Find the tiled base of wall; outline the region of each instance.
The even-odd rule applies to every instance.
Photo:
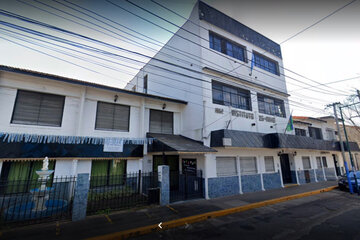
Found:
[[[324,174],[323,175],[323,170],[321,169],[316,169],[315,172],[316,170],[317,180],[320,181],[325,181]]]
[[[209,178],[208,181],[208,192],[209,198],[214,198],[239,194],[239,180],[237,176],[233,176],[229,177],[225,177]]]
[[[283,187],[281,185],[281,179],[280,173],[267,173],[263,174],[264,189],[267,190],[272,189],[279,188]]]
[[[336,179],[335,169],[333,168],[325,168],[324,171],[325,169],[325,173],[327,180],[336,180],[337,178]]]
[[[260,191],[262,190],[261,185],[261,178],[260,174],[256,174],[254,175],[245,175],[241,176],[242,192],[244,193],[251,192]]]

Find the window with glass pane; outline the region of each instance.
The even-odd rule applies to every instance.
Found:
[[[129,130],[130,106],[128,106],[117,104],[101,102],[98,102],[97,106],[97,110],[96,119],[95,129],[100,130],[126,131],[130,131]]]
[[[306,130],[304,129],[295,128],[295,135],[302,136],[306,136]]]
[[[264,160],[265,162],[265,171],[268,172],[275,172],[274,157],[272,156],[265,156]]]
[[[149,132],[154,133],[173,134],[173,113],[171,112],[156,110],[150,110],[150,125]]]
[[[284,103],[284,101],[282,100],[270,97],[260,94],[257,95],[258,102],[259,112],[265,114],[277,116],[286,118]]]
[[[318,139],[322,140],[323,139],[322,132],[321,128],[312,127],[308,127],[310,137],[315,138],[313,139]]]
[[[324,155],[322,158],[323,166],[325,168],[329,167],[328,166],[327,163],[327,159]]]
[[[317,167],[319,169],[323,168],[322,167],[321,161],[321,157],[316,157]]]
[[[237,175],[236,157],[216,157],[216,166],[217,176],[221,177],[222,176],[233,176]]]
[[[310,157],[309,157],[305,156],[307,157],[302,157],[303,166],[304,170],[305,170],[311,169]]]
[[[218,35],[210,32],[209,34],[209,38],[210,48],[242,61],[245,61],[245,48],[237,44]]]
[[[256,174],[257,172],[257,168],[256,157],[240,157],[240,164],[241,174]]]
[[[277,62],[270,59],[264,56],[257,53],[253,52],[254,60],[254,64],[255,66],[267,71],[274,74],[279,75],[278,64]]]
[[[246,110],[251,110],[250,97],[250,91],[245,90],[228,85],[213,81],[212,84],[213,99],[213,103],[222,105],[229,106]]]
[[[62,122],[63,109],[64,109],[65,96],[35,92],[20,90],[18,90],[12,118],[11,123],[20,124],[38,125],[47,126],[55,126],[60,127]]]

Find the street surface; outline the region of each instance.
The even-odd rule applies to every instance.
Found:
[[[301,239],[324,239],[328,240],[335,239],[360,239],[360,196],[356,195],[351,195],[347,192],[343,192],[339,190],[333,191],[299,199],[289,201],[265,207],[234,214],[197,223],[186,226],[155,233],[134,238],[139,240],[152,239],[204,239],[208,240],[215,239]]]

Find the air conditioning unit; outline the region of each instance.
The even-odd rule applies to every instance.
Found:
[[[223,146],[224,146],[227,147],[225,146],[231,147],[232,145],[232,139],[230,138],[223,138]]]

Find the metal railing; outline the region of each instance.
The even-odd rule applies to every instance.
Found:
[[[90,214],[97,214],[109,212],[109,211],[125,209],[142,206],[153,204],[158,204],[159,200],[158,177],[157,173],[151,172],[144,172],[139,171],[139,172],[123,174],[98,176],[90,176],[90,189],[88,194],[87,213]]]
[[[58,177],[45,179],[46,184],[42,187],[41,186],[42,180],[26,180],[0,181],[0,216],[1,214],[0,226],[15,225],[23,225],[51,221],[55,221],[61,219],[71,218],[72,202],[74,194],[74,190],[77,177],[71,176],[69,177]]]

